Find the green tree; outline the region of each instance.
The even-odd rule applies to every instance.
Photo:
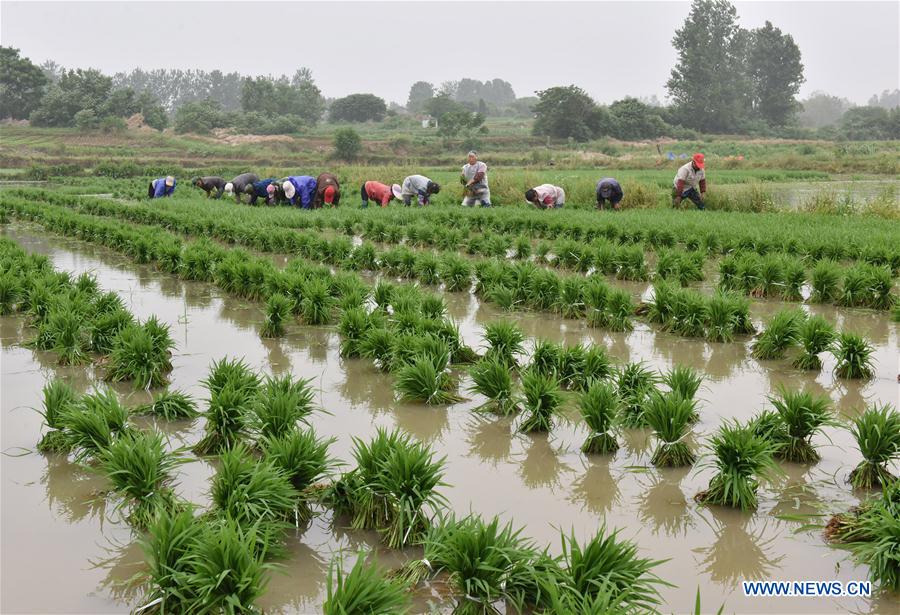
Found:
[[[16,119],[28,118],[31,113],[38,107],[45,90],[48,80],[43,71],[27,58],[22,58],[18,49],[0,46],[0,118],[10,117]]]
[[[483,128],[485,117],[479,113],[473,113],[466,110],[459,110],[446,113],[439,118],[438,129],[438,134],[443,137],[448,138],[457,136],[462,133],[476,131]]]
[[[151,92],[145,91],[140,94],[137,99],[139,110],[143,117],[146,125],[161,131],[168,126],[169,119],[162,104]]]
[[[615,102],[609,107],[613,128],[611,135],[619,139],[626,140],[652,139],[661,136],[666,133],[668,127],[659,114],[659,110],[652,107],[632,97],[628,97]]]
[[[346,127],[335,130],[334,141],[335,155],[339,158],[346,161],[353,161],[359,154],[362,148],[360,135],[352,128]]]
[[[900,139],[900,107],[889,110],[882,107],[866,106],[852,108],[845,113],[840,122],[841,131],[849,140],[877,140]]]
[[[320,121],[325,109],[325,101],[312,76],[310,69],[304,67],[297,70],[291,80],[291,86],[296,91],[296,95],[293,99],[293,106],[290,112],[300,117],[310,125],[314,125]]]
[[[298,70],[290,80],[284,76],[277,78],[270,76],[250,77],[244,78],[241,88],[241,108],[246,113],[258,113],[270,118],[285,115],[291,115],[300,118],[308,125],[314,125],[320,120],[324,109],[324,100],[308,69],[303,68]]]
[[[177,133],[191,133],[204,134],[209,133],[212,129],[224,126],[226,122],[225,114],[221,111],[221,105],[216,101],[208,99],[202,101],[184,104],[176,111],[174,126]]]
[[[333,101],[329,110],[329,117],[331,122],[363,122],[372,121],[379,122],[383,120],[387,111],[387,107],[384,100],[372,94],[353,94]]]
[[[408,111],[412,113],[421,112],[424,108],[425,104],[429,99],[433,98],[435,93],[434,86],[430,83],[423,81],[417,81],[411,86],[406,106]]]
[[[106,115],[106,105],[112,89],[112,79],[93,69],[76,69],[62,72],[58,82],[51,86],[38,107],[31,115],[32,124],[43,126],[73,126],[75,114],[83,110],[91,110],[97,118]]]
[[[467,112],[466,107],[452,99],[450,95],[441,94],[426,101],[424,108],[425,112],[439,120],[443,116],[448,113],[455,112]]]
[[[800,124],[805,127],[818,128],[835,124],[839,121],[846,111],[853,107],[853,103],[847,99],[829,95],[820,91],[812,93],[808,98],[801,102],[801,108],[798,119]]]
[[[796,99],[800,86],[804,81],[800,49],[789,34],[785,34],[766,20],[764,27],[751,31],[751,40],[748,62],[749,77],[752,84],[752,101],[755,112],[771,126],[783,126],[791,123],[800,107]]]
[[[535,135],[546,135],[559,138],[572,138],[578,141],[587,141],[595,136],[598,128],[597,123],[598,116],[596,103],[579,87],[572,85],[554,87],[537,92],[539,102],[532,107],[536,119],[532,129]]]

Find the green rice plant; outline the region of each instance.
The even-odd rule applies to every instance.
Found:
[[[539,432],[547,432],[551,430],[554,416],[562,403],[562,396],[559,383],[555,376],[544,374],[531,370],[526,370],[521,377],[523,396],[520,403],[528,415],[519,425],[519,431],[526,433]]]
[[[876,404],[867,409],[853,420],[850,430],[862,455],[863,459],[849,475],[849,481],[855,488],[868,489],[887,485],[897,479],[888,469],[890,464],[900,457],[900,414],[889,404],[880,405]]]
[[[671,392],[676,394],[687,400],[694,400],[697,392],[703,381],[703,376],[695,369],[685,365],[676,365],[662,377],[662,382],[670,388]]]
[[[799,369],[810,370],[820,370],[822,365],[818,355],[830,348],[836,337],[834,327],[823,317],[816,315],[810,317],[800,325],[797,337],[803,352],[793,361],[793,366]]]
[[[880,310],[890,310],[897,302],[897,297],[893,293],[894,281],[890,267],[878,266],[870,268],[869,279],[869,285],[871,296],[869,307]]]
[[[335,301],[330,295],[330,290],[329,285],[325,280],[315,278],[308,281],[304,287],[304,294],[300,308],[302,317],[305,323],[311,325],[319,325],[328,324],[331,320],[331,314]]]
[[[514,322],[503,320],[497,320],[485,325],[483,335],[488,347],[485,357],[497,359],[509,368],[517,367],[517,361],[515,355],[523,352],[524,333]]]
[[[645,281],[649,279],[649,274],[643,250],[640,246],[626,246],[618,249],[615,256],[616,272],[616,277],[619,279],[637,281]]]
[[[43,401],[43,409],[40,413],[49,430],[42,437],[37,446],[37,450],[42,453],[67,453],[71,447],[62,430],[64,426],[61,420],[62,415],[67,408],[77,402],[77,396],[73,388],[64,381],[57,378],[46,383],[42,389]]]
[[[779,470],[773,456],[777,449],[777,445],[755,434],[748,426],[744,426],[732,421],[725,421],[711,438],[708,445],[709,454],[701,463],[699,467],[711,467],[717,471],[710,481],[708,488],[695,496],[695,500],[702,503],[739,508],[744,511],[755,509],[757,505],[757,492],[760,480],[768,480],[777,475]]]
[[[120,333],[129,326],[136,324],[133,316],[126,310],[122,309],[107,312],[98,316],[90,323],[89,330],[91,350],[103,354],[110,354]]]
[[[18,303],[24,295],[24,289],[20,278],[10,273],[4,273],[0,275],[0,316],[5,316],[13,313]]]
[[[224,387],[212,393],[210,399],[209,406],[204,416],[206,420],[204,437],[194,446],[193,451],[198,455],[219,454],[232,448],[240,442],[247,434],[249,426],[252,400],[255,394],[244,388],[237,388],[241,385],[236,382],[227,382]]]
[[[74,280],[75,289],[87,295],[96,295],[99,291],[99,284],[95,276],[88,272],[83,272]]]
[[[579,404],[581,415],[590,430],[590,434],[581,447],[581,451],[586,454],[607,454],[616,452],[619,447],[614,431],[620,410],[620,401],[616,390],[610,383],[594,380],[580,397]]]
[[[559,381],[561,387],[568,388],[577,388],[577,383],[583,375],[586,353],[584,345],[578,344],[573,346],[563,346],[560,350],[556,372],[556,376]]]
[[[280,293],[276,293],[269,296],[265,305],[265,321],[261,331],[262,337],[273,338],[283,336],[285,331],[285,322],[288,321],[293,311],[293,301],[288,297]]]
[[[289,377],[279,379],[271,377],[253,401],[251,407],[250,423],[254,432],[262,438],[281,438],[294,431],[300,422],[308,424],[308,417],[314,410],[313,402],[314,393],[309,380],[294,381]]]
[[[422,315],[430,319],[442,319],[446,316],[447,308],[446,302],[441,295],[433,293],[427,293],[422,296],[420,308]]]
[[[534,269],[527,287],[527,296],[528,302],[533,309],[540,311],[550,311],[556,303],[561,292],[561,281],[559,275],[554,271],[543,269]]]
[[[768,397],[770,401],[779,415],[785,428],[784,434],[787,440],[775,452],[775,456],[781,459],[798,463],[815,463],[821,458],[810,442],[813,435],[822,431],[823,427],[835,424],[831,414],[830,403],[827,398],[814,396],[808,392],[798,391],[790,391],[782,387],[778,391],[778,397]]]
[[[582,277],[571,276],[563,279],[560,294],[557,300],[555,310],[564,318],[576,319],[584,316],[585,312],[584,291],[585,283]]]
[[[441,262],[434,252],[422,252],[417,258],[414,271],[417,278],[422,284],[433,285],[439,284],[441,280],[440,272]]]
[[[664,394],[657,392],[651,395],[644,410],[643,419],[653,430],[658,443],[651,460],[654,465],[661,467],[679,467],[692,465],[697,459],[684,440],[690,434],[690,424],[694,421],[696,414],[696,403],[674,391]]]
[[[782,359],[787,349],[797,343],[800,327],[806,319],[806,314],[801,310],[791,309],[777,311],[769,322],[766,328],[759,336],[753,345],[752,352],[753,356],[760,360]]]
[[[660,280],[653,283],[653,298],[647,305],[647,318],[650,322],[668,326],[674,315],[676,296],[676,291],[675,287],[664,281]]]
[[[501,284],[494,284],[487,288],[484,294],[485,300],[495,304],[499,307],[506,310],[513,310],[521,303],[516,297],[515,291]]]
[[[549,262],[548,254],[550,254],[552,247],[550,244],[545,241],[539,241],[534,250],[535,262],[542,264]]]
[[[397,285],[381,280],[375,286],[373,292],[373,299],[377,308],[386,311],[392,301],[397,288]]]
[[[410,608],[410,598],[405,586],[399,581],[386,576],[360,553],[355,564],[349,573],[345,573],[341,558],[331,564],[326,581],[326,599],[322,607],[324,615],[349,615],[359,613],[374,615],[390,615],[408,613]]]
[[[131,508],[127,520],[136,529],[146,529],[161,511],[173,511],[177,506],[177,499],[172,489],[173,473],[178,464],[185,462],[178,454],[166,452],[162,435],[158,432],[151,433],[135,430],[112,440],[109,446],[99,451],[98,458],[102,469],[115,491],[123,497],[122,505]]]
[[[606,316],[604,326],[613,331],[630,331],[633,327],[631,320],[635,311],[635,306],[628,292],[620,289],[611,289],[607,297],[606,304]]]
[[[524,235],[519,235],[514,240],[513,246],[514,254],[514,258],[521,260],[525,260],[529,258],[532,251],[531,238]]]
[[[852,307],[859,306],[865,306],[870,303],[871,294],[870,285],[870,266],[865,264],[851,266],[845,270],[845,275],[837,302],[839,305]]]
[[[759,275],[756,285],[750,291],[751,296],[758,297],[771,297],[780,295],[785,283],[785,263],[784,259],[777,255],[766,255],[760,260]]]
[[[97,296],[94,302],[94,306],[95,314],[102,315],[114,312],[127,310],[125,303],[120,296],[113,292],[107,292]]]
[[[472,267],[468,261],[455,254],[447,253],[442,256],[440,266],[440,277],[443,281],[448,292],[457,292],[468,291],[472,282]]]
[[[871,540],[851,543],[850,547],[856,563],[866,565],[869,569],[869,576],[877,586],[887,591],[895,592],[900,590],[900,515],[883,507],[875,507],[868,515],[867,525],[871,530],[872,535]]]
[[[59,413],[58,422],[65,436],[66,442],[70,450],[74,450],[76,460],[81,461],[96,457],[104,449],[109,447],[114,439],[128,431],[128,410],[121,404],[113,391],[106,389],[82,396],[77,402],[66,404]]]
[[[171,421],[192,419],[199,415],[194,399],[185,393],[178,391],[165,390],[155,395],[151,403],[139,406],[134,410],[134,414],[153,415]]]
[[[708,298],[705,306],[706,328],[706,339],[715,342],[729,342],[733,340],[738,321],[738,316],[735,312],[734,305],[729,295],[717,290],[714,295]]]
[[[604,348],[602,346],[592,345],[585,349],[578,364],[578,371],[570,380],[570,387],[575,390],[586,391],[594,382],[607,379],[612,375],[612,362]]]
[[[513,389],[512,378],[508,367],[495,357],[481,359],[470,368],[469,373],[473,383],[469,390],[487,397],[488,401],[481,405],[478,409],[487,408],[498,415],[505,416],[517,413],[520,409],[513,396]]]
[[[866,338],[851,332],[840,332],[831,348],[831,352],[837,361],[834,371],[837,377],[851,379],[870,379],[874,377],[874,370],[872,356],[874,348]]]
[[[194,517],[189,505],[175,510],[163,510],[151,521],[147,531],[137,539],[144,554],[146,569],[142,576],[150,590],[145,600],[147,604],[158,602],[158,613],[184,612],[190,602],[197,598],[189,585],[189,574],[196,557],[195,549],[205,528],[204,524]]]
[[[836,262],[827,259],[823,259],[818,261],[812,270],[810,278],[812,290],[810,298],[810,301],[816,303],[830,303],[836,301],[840,295],[840,286],[842,269]]]
[[[90,348],[89,336],[84,317],[81,313],[61,307],[49,312],[45,325],[46,335],[50,343],[48,349],[57,354],[61,365],[80,365],[86,363],[89,359],[88,352]],[[39,339],[41,334],[39,329]]]
[[[753,434],[765,440],[774,445],[773,455],[778,455],[781,448],[785,446],[789,438],[787,431],[787,426],[779,413],[772,410],[763,410],[748,422],[747,427]]]
[[[396,334],[390,330],[382,327],[374,327],[367,331],[360,342],[359,349],[361,355],[375,362],[378,367],[383,371],[391,371],[393,368],[393,351]]]
[[[294,430],[278,438],[270,437],[261,439],[260,444],[264,458],[285,473],[296,490],[302,493],[323,477],[336,465],[336,461],[329,454],[328,448],[336,439],[320,439],[312,427],[304,430]]]
[[[405,401],[420,402],[431,405],[452,404],[462,399],[453,392],[454,384],[453,380],[447,369],[449,365],[449,353],[445,351],[437,356],[415,356],[411,362],[403,364],[397,371],[394,385],[400,399]]]
[[[679,335],[689,337],[702,337],[706,334],[707,312],[707,302],[704,296],[697,292],[685,289],[675,290],[672,308],[672,316],[667,327]]]
[[[211,366],[207,378],[201,381],[211,395],[221,392],[227,385],[231,385],[233,390],[239,392],[248,398],[256,394],[260,387],[260,377],[241,359],[229,359],[227,357],[214,362]]]
[[[587,279],[583,292],[587,322],[588,326],[598,328],[603,327],[607,321],[606,309],[608,296],[610,290],[608,285],[598,276],[592,276]]]
[[[806,272],[805,268],[801,262],[795,259],[788,258],[783,260],[784,285],[781,291],[782,298],[786,301],[798,301],[802,300],[802,288],[806,281]]]
[[[112,381],[133,381],[136,388],[148,389],[162,386],[167,382],[166,373],[171,370],[171,363],[169,358],[170,346],[161,348],[159,340],[146,326],[132,324],[121,331],[116,339],[107,364],[106,377]]]
[[[559,368],[561,357],[563,350],[562,346],[542,338],[534,340],[531,362],[528,368],[545,375],[551,375],[556,373]]]
[[[622,403],[621,421],[624,426],[631,427],[643,427],[647,424],[643,416],[645,405],[650,396],[656,389],[658,378],[656,374],[645,366],[642,362],[625,364],[616,374],[616,384],[619,397]]]

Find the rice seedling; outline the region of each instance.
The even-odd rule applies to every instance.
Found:
[[[290,377],[279,379],[269,379],[258,396],[253,400],[250,421],[253,431],[263,438],[281,438],[295,430],[299,422],[308,423],[307,418],[313,411],[314,392],[308,380],[292,381]]]
[[[647,310],[646,315],[648,320],[653,323],[664,325],[668,325],[673,317],[676,297],[676,289],[670,284],[664,281],[658,281],[653,284],[653,297],[647,305]]]
[[[66,382],[60,379],[55,379],[45,384],[42,389],[43,399],[43,410],[40,412],[48,429],[37,445],[37,450],[43,453],[68,453],[70,446],[65,434],[62,430],[64,426],[61,420],[62,415],[66,409],[77,401],[76,393]]]
[[[601,278],[592,276],[588,278],[583,291],[587,323],[591,327],[601,328],[607,322],[606,311],[607,300],[610,291],[609,287]]]
[[[417,258],[414,270],[415,275],[422,284],[433,285],[439,284],[441,280],[440,272],[441,262],[434,252],[422,252]]]
[[[602,346],[591,345],[584,350],[578,363],[578,372],[570,378],[570,388],[581,391],[586,391],[594,382],[607,379],[612,375],[612,362],[605,350]]]
[[[870,286],[870,271],[869,266],[863,264],[847,268],[837,303],[843,306],[865,306],[869,301],[871,295]]]
[[[614,260],[617,269],[616,276],[619,279],[637,281],[645,281],[649,279],[649,272],[645,261],[643,249],[639,246],[627,246],[618,249]]]
[[[450,292],[457,292],[468,291],[471,285],[472,275],[472,268],[468,261],[452,253],[447,253],[441,258],[440,271],[440,277],[443,281],[445,285],[445,289]]]
[[[561,287],[561,291],[556,304],[556,311],[564,318],[568,318],[573,319],[582,317],[585,312],[584,293],[585,281],[581,278],[572,276],[563,279]]]
[[[578,344],[573,346],[564,346],[560,349],[556,371],[556,375],[562,388],[577,388],[584,371],[586,352],[584,345]]]
[[[606,300],[606,310],[605,327],[613,331],[630,331],[633,327],[631,319],[635,311],[635,307],[628,292],[620,289],[611,289]]]
[[[837,377],[851,379],[870,379],[874,377],[874,369],[872,357],[875,349],[868,340],[861,336],[851,332],[843,332],[838,334],[835,342],[830,349],[837,361],[834,371]]]
[[[868,526],[873,534],[871,540],[856,542],[850,544],[856,563],[868,566],[870,578],[880,587],[885,590],[895,592],[900,590],[900,516],[886,507],[874,507],[868,514]]]
[[[514,252],[513,257],[519,260],[525,260],[529,258],[532,251],[531,238],[521,234],[514,239],[513,248]]]
[[[469,374],[473,381],[472,385],[469,390],[487,397],[488,401],[481,405],[479,409],[487,408],[498,415],[505,416],[517,413],[520,409],[513,396],[512,378],[508,367],[496,357],[481,359],[469,370]]]
[[[674,294],[671,318],[667,326],[677,334],[688,337],[702,337],[706,334],[707,312],[707,301],[704,296],[696,292],[688,290],[676,290]]]
[[[766,255],[759,262],[759,276],[756,281],[757,283],[750,291],[751,296],[758,297],[770,297],[779,295],[784,287],[785,279],[785,261],[780,257],[776,255]]]
[[[397,286],[389,282],[383,281],[379,281],[375,286],[373,293],[373,299],[377,308],[386,311],[391,303],[397,288]]]
[[[785,259],[783,262],[784,284],[781,293],[782,298],[786,301],[798,301],[802,300],[802,287],[806,281],[806,271],[801,262],[795,259]]]
[[[462,399],[453,392],[454,382],[447,370],[449,363],[449,353],[444,345],[444,352],[436,356],[430,356],[422,355],[414,356],[410,362],[405,362],[397,371],[394,385],[400,399],[405,401],[420,402],[431,405],[438,405],[454,403]]]
[[[609,383],[594,380],[581,396],[579,402],[581,415],[590,430],[590,434],[581,447],[581,451],[586,454],[606,454],[613,453],[618,450],[619,446],[613,429],[617,422],[621,403],[614,387]]]
[[[810,301],[816,303],[830,303],[836,301],[840,294],[841,267],[833,261],[827,259],[823,259],[818,261],[812,270],[810,278],[812,290]]]
[[[331,320],[331,314],[335,301],[329,294],[330,289],[328,283],[321,279],[314,278],[308,281],[304,287],[304,294],[300,308],[302,317],[305,323],[311,325],[319,325],[328,324]]]
[[[159,432],[150,433],[134,430],[111,441],[109,446],[99,451],[98,458],[101,468],[112,485],[113,489],[123,496],[123,505],[131,508],[127,518],[128,522],[137,529],[146,529],[161,510],[172,511],[177,505],[177,500],[171,485],[175,468],[184,461],[177,454],[167,453],[162,436]]]
[[[107,312],[96,317],[90,324],[89,330],[91,350],[103,354],[111,353],[117,338],[124,329],[135,324],[134,318],[129,311],[122,309]]]
[[[446,316],[447,308],[446,302],[441,295],[433,293],[427,293],[422,296],[420,308],[422,315],[430,319],[442,319]]]
[[[339,559],[330,566],[326,582],[326,599],[322,606],[324,615],[349,615],[357,613],[364,613],[372,615],[389,615],[408,613],[410,606],[410,598],[405,586],[397,580],[385,576],[378,567],[366,561],[361,552],[349,574],[344,571],[342,559]]]
[[[784,388],[779,388],[778,397],[768,397],[770,401],[779,415],[785,428],[784,433],[786,439],[775,453],[775,457],[798,463],[815,463],[820,457],[809,440],[825,426],[833,425],[834,421],[831,416],[830,403],[827,398],[816,397],[807,392],[797,391],[789,391]]]
[[[52,309],[49,313],[45,324],[39,330],[39,341],[44,335],[49,344],[38,344],[38,347],[44,346],[58,355],[60,365],[78,365],[86,363],[89,358],[87,354],[90,348],[89,337],[84,316],[80,311],[67,309],[64,305],[56,309]]]
[[[754,357],[760,360],[782,359],[787,349],[797,343],[800,326],[806,319],[806,315],[802,310],[791,310],[781,310],[776,313],[769,322],[766,328],[753,344],[752,353]]]
[[[536,339],[533,344],[531,362],[528,368],[545,375],[555,374],[559,368],[561,355],[563,350],[562,346],[545,339]]]
[[[180,612],[187,608],[187,604],[196,597],[188,585],[188,576],[195,558],[195,548],[204,530],[204,524],[194,517],[190,507],[186,505],[183,509],[173,510],[163,510],[151,521],[147,532],[137,539],[144,554],[146,569],[143,576],[151,589],[145,600],[145,604],[158,603],[158,613]]]
[[[17,276],[10,273],[3,273],[0,277],[0,316],[5,316],[13,313],[24,292],[21,279]]]
[[[779,450],[783,447],[788,440],[789,436],[787,432],[787,428],[780,414],[772,410],[763,410],[748,422],[747,427],[753,434],[765,440],[774,445],[773,455],[778,455]]]
[[[166,373],[172,369],[169,354],[172,343],[170,339],[164,338],[158,337],[149,327],[132,324],[121,331],[116,339],[107,364],[106,377],[112,381],[132,380],[136,388],[150,389],[166,384]]]
[[[260,378],[242,359],[228,359],[227,357],[214,362],[210,368],[209,375],[201,382],[212,395],[219,393],[225,386],[230,384],[234,390],[240,392],[248,398],[256,394],[260,387]]]
[[[692,465],[697,458],[684,440],[690,432],[690,424],[694,421],[696,414],[696,405],[691,399],[686,398],[675,392],[664,394],[657,392],[650,396],[643,414],[643,421],[652,428],[658,443],[651,460],[654,465],[661,467],[679,467]]]
[[[877,266],[871,268],[869,274],[869,285],[871,296],[869,303],[869,307],[880,310],[890,310],[897,302],[897,298],[893,293],[894,281],[890,268]]]
[[[58,420],[70,449],[76,452],[76,460],[80,461],[97,456],[100,451],[110,446],[114,439],[127,431],[128,410],[120,403],[113,390],[107,389],[82,396],[77,402],[66,404],[59,413]]]
[[[280,293],[276,293],[269,296],[265,305],[265,321],[260,333],[262,337],[273,338],[283,336],[285,331],[285,323],[290,317],[293,311],[293,300]]]
[[[484,338],[488,345],[485,358],[495,358],[509,368],[517,367],[516,355],[523,351],[524,333],[513,321],[498,320],[485,325],[484,332]]]
[[[760,480],[768,480],[780,472],[773,456],[777,449],[777,445],[757,435],[747,426],[743,426],[736,422],[726,421],[711,438],[708,445],[709,454],[699,467],[713,467],[717,472],[711,480],[707,489],[699,493],[694,497],[698,502],[738,508],[744,511],[755,509],[757,505],[757,492]]]
[[[531,279],[527,287],[527,298],[530,305],[533,309],[540,311],[550,311],[557,302],[558,298],[561,293],[561,281],[559,275],[554,271],[543,269],[535,269],[531,275]]]
[[[800,325],[797,337],[803,352],[793,361],[793,366],[799,369],[810,370],[820,370],[822,365],[818,355],[830,348],[836,337],[834,327],[823,317],[816,315],[810,317]]]
[[[96,295],[99,291],[99,284],[95,276],[88,272],[82,272],[74,281],[74,285],[76,290],[87,295]]]
[[[625,364],[616,374],[616,384],[619,397],[622,403],[622,409],[621,416],[623,425],[629,427],[642,427],[646,425],[643,415],[645,405],[650,396],[656,389],[658,378],[654,372],[644,366],[642,362]]]
[[[676,394],[687,400],[694,400],[697,392],[703,381],[703,376],[695,369],[685,365],[676,365],[662,377],[662,382],[670,388],[671,392]]]
[[[551,430],[554,416],[563,401],[558,380],[551,374],[545,374],[532,370],[526,370],[521,377],[521,382],[523,393],[521,404],[528,415],[519,425],[519,431],[526,433],[539,432],[547,432]]]
[[[204,437],[194,446],[193,451],[198,455],[219,454],[232,448],[246,436],[249,427],[252,398],[255,394],[244,388],[240,388],[240,382],[229,382],[211,394],[209,406],[204,416],[206,420]]]
[[[304,430],[294,430],[278,438],[271,437],[262,439],[260,443],[264,459],[283,471],[297,491],[302,493],[327,474],[337,462],[329,456],[328,448],[336,439],[320,439],[312,427]]]
[[[134,410],[134,414],[153,415],[168,421],[186,420],[195,418],[199,414],[194,399],[185,393],[178,391],[165,390],[155,395],[151,403],[139,406]]]
[[[850,430],[862,455],[863,459],[849,475],[849,481],[855,488],[866,489],[887,485],[898,479],[888,469],[890,464],[900,456],[900,414],[892,406],[876,404],[868,408],[853,420]]]
[[[390,371],[393,367],[393,351],[396,334],[388,329],[381,327],[376,327],[367,331],[360,342],[359,350],[361,355],[375,362],[378,367],[383,371]]]

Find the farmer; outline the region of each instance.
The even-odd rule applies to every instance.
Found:
[[[290,205],[298,205],[304,209],[310,209],[312,205],[316,192],[317,186],[316,179],[310,176],[289,176],[282,184],[285,196]]]
[[[707,188],[704,169],[705,165],[704,154],[700,153],[694,153],[692,160],[679,168],[674,178],[673,201],[673,206],[678,207],[684,198],[690,199],[699,210],[705,210],[704,199]]]
[[[192,185],[199,188],[205,192],[208,199],[213,195],[212,198],[217,199],[221,198],[225,188],[226,183],[222,177],[214,176],[206,176],[202,177],[196,176],[191,181]]]
[[[394,192],[400,193],[401,188],[398,184],[394,184],[393,187],[376,181],[366,181],[361,187],[360,194],[362,201],[361,208],[367,208],[370,199],[380,204],[381,207],[387,207],[388,203],[394,198]]]
[[[551,184],[543,184],[526,191],[525,195],[526,201],[530,202],[540,209],[550,209],[563,207],[565,200],[565,193],[562,188]]]
[[[617,180],[613,178],[603,178],[597,182],[596,193],[597,209],[604,209],[608,200],[613,210],[620,210],[620,203],[624,195],[623,189]]]
[[[260,180],[259,176],[253,173],[248,172],[239,175],[225,185],[225,193],[231,196],[233,193],[236,203],[241,203],[241,195],[246,192],[246,187]]]
[[[248,195],[249,199],[248,204],[255,205],[258,198],[263,198],[266,204],[271,204],[272,200],[271,197],[274,192],[274,186],[270,192],[270,187],[278,181],[273,178],[269,178],[247,184],[244,189],[244,193]]]
[[[175,190],[176,184],[175,178],[172,176],[166,176],[168,177],[156,179],[150,182],[148,189],[148,198],[152,199],[172,196]]]
[[[431,195],[439,193],[440,189],[440,185],[421,175],[413,175],[405,178],[399,191],[394,194],[395,197],[402,200],[407,207],[411,205],[411,201],[413,197],[417,197],[419,206],[429,205]]]
[[[461,182],[465,187],[464,196],[462,201],[462,205],[468,207],[473,207],[477,201],[482,207],[491,207],[487,173],[487,165],[477,159],[477,152],[473,150],[468,153],[467,162],[462,168]]]
[[[335,207],[339,206],[340,194],[340,186],[336,176],[330,173],[321,173],[316,180],[317,187],[315,197],[313,203],[313,208],[321,208],[325,203],[330,207]]]

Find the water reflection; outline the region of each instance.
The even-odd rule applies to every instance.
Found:
[[[694,553],[701,557],[697,561],[699,569],[708,574],[715,583],[733,586],[742,580],[763,580],[772,578],[772,574],[784,558],[784,554],[775,555],[774,547],[780,535],[773,533],[769,538],[764,538],[768,524],[763,520],[762,526],[754,530],[749,529],[755,519],[749,514],[716,506],[711,506],[698,516],[707,522],[716,534],[716,539],[711,545],[694,549]]]
[[[449,409],[445,406],[436,406],[396,404],[392,412],[397,426],[424,443],[429,444],[442,437],[444,433],[449,427]]]
[[[645,487],[644,496],[639,499],[639,513],[641,521],[645,526],[650,526],[655,534],[661,532],[670,537],[686,536],[688,531],[695,527],[695,519],[680,486],[681,481],[689,474],[691,468],[675,468],[673,469],[661,469],[651,485]]]
[[[471,414],[465,425],[466,439],[469,449],[469,454],[478,458],[481,462],[489,464],[493,468],[497,467],[499,463],[507,461],[510,456],[512,442],[511,421],[476,412]]]
[[[622,431],[621,442],[629,456],[633,458],[639,458],[647,456],[649,454],[653,440],[652,430],[648,429],[630,428]]]
[[[572,482],[571,492],[568,498],[570,502],[580,505],[582,509],[597,515],[605,514],[619,501],[620,493],[618,482],[621,477],[614,477],[611,471],[612,455],[592,455],[583,459],[582,463],[583,473]]]
[[[40,481],[45,488],[46,500],[53,511],[70,523],[96,518],[100,521],[101,529],[106,518],[107,500],[101,490],[106,487],[106,480],[76,464],[71,463],[63,456],[52,454],[46,456],[47,464]]]
[[[531,442],[526,444],[527,448],[524,457],[519,466],[519,473],[525,485],[531,489],[546,487],[556,488],[560,486],[560,474],[564,472],[573,472],[572,468],[560,460],[559,453],[552,445],[548,434],[530,434],[521,438]]]
[[[105,570],[106,574],[97,586],[119,604],[138,604],[144,592],[141,576],[146,570],[143,550],[137,541],[123,545],[109,543],[102,548],[106,555],[100,558],[90,559],[89,564],[92,569]]]

